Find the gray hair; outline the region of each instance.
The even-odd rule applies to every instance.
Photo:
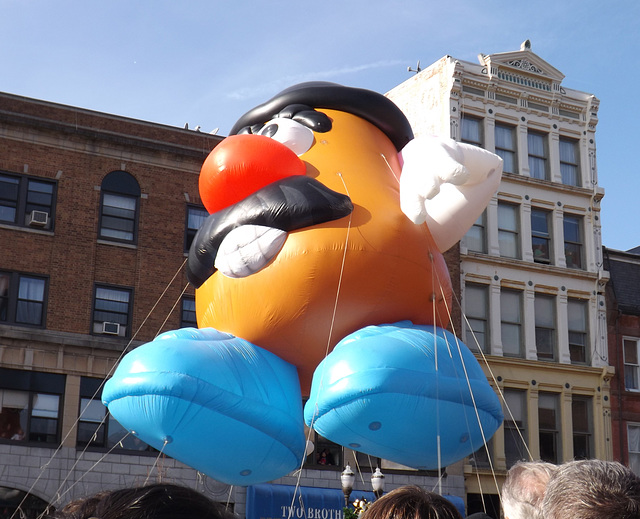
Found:
[[[558,467],[550,463],[539,461],[532,462],[519,462],[512,466],[502,487],[501,499],[505,518],[512,519],[543,519],[541,507],[548,481]]]
[[[636,519],[640,517],[640,478],[629,469],[620,463],[592,459],[568,462],[560,466],[549,482],[542,505],[545,519]]]

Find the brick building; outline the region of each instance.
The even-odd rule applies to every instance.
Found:
[[[205,214],[198,196],[198,175],[202,162],[222,137],[0,93],[0,519],[10,518],[18,504],[32,518],[48,504],[58,506],[74,498],[101,490],[159,480],[181,483],[198,489],[215,499],[231,504],[240,517],[245,516],[248,499],[292,504],[287,492],[299,485],[307,495],[329,496],[336,504],[321,511],[339,519],[342,513],[341,471],[347,463],[359,471],[352,497],[372,496],[369,476],[378,465],[384,470],[387,490],[410,482],[455,496],[460,503],[464,494],[462,461],[439,474],[413,470],[345,449],[313,434],[314,449],[300,474],[292,474],[261,488],[229,487],[152,450],[127,432],[109,416],[100,399],[101,385],[124,353],[162,332],[195,323],[193,292],[183,272],[188,244]],[[455,293],[459,294],[459,250],[448,255]],[[315,456],[325,450],[329,454],[326,466]],[[460,324],[459,308],[453,318]]]
[[[640,247],[625,252],[604,248],[604,268],[610,272],[610,281],[607,286],[607,313],[609,356],[615,369],[615,374],[611,382],[612,449],[614,459],[630,466],[635,473],[640,475],[640,309]]]
[[[93,490],[131,483],[147,477],[156,454],[144,459],[147,448],[128,436],[121,445],[114,444],[124,431],[112,420],[100,425],[106,411],[99,401],[101,384],[125,350],[193,320],[193,292],[188,289],[183,267],[187,239],[202,214],[198,193],[198,174],[202,161],[221,138],[213,135],[163,126],[0,93],[0,409],[0,509],[29,493],[29,507],[59,501]],[[179,479],[195,480],[195,472],[165,458],[166,466],[185,472]],[[79,477],[110,449],[115,449],[87,477]],[[121,451],[138,456],[122,456]]]

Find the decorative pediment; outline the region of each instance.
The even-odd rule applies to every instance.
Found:
[[[535,79],[542,80],[546,80],[559,85],[565,77],[560,71],[541,58],[531,50],[531,45],[528,39],[521,46],[520,50],[479,56],[479,60],[481,64],[487,67],[487,71],[490,76],[497,75],[501,72],[504,74],[522,74],[529,77],[539,76]]]

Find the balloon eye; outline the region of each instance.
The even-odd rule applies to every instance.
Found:
[[[274,137],[278,130],[278,124],[274,123],[270,123],[262,129],[259,133],[262,135],[272,138]]]
[[[271,138],[285,145],[299,156],[309,150],[313,144],[314,140],[314,135],[311,129],[291,119],[285,118],[279,118],[269,121],[257,134]]]

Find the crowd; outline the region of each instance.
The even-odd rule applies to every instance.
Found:
[[[640,519],[640,478],[620,463],[597,460],[580,460],[557,465],[541,462],[519,462],[510,469],[503,485],[501,495],[504,519]],[[49,519],[233,519],[234,515],[223,507],[193,489],[171,484],[155,484],[147,486],[102,492],[93,496],[71,502],[63,508],[45,516]],[[455,506],[444,497],[416,486],[403,486],[392,491],[373,502],[362,515],[360,519],[463,519]],[[466,519],[491,519],[489,515],[478,513],[470,515]]]

